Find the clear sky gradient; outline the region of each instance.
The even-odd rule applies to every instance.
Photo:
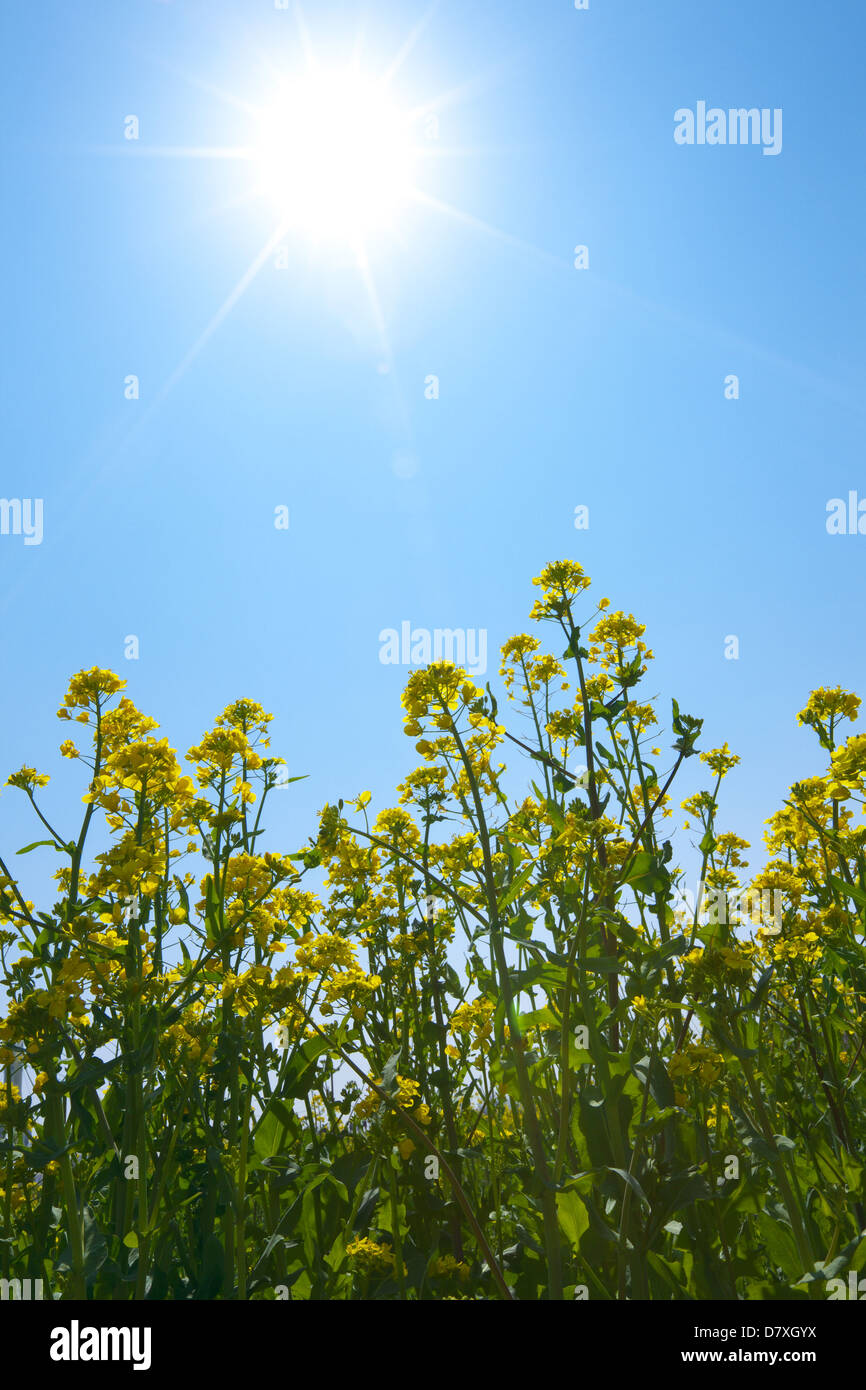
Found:
[[[28,762],[53,775],[45,803],[69,834],[80,811],[81,770],[55,753],[65,729],[54,716],[73,671],[110,666],[183,753],[231,698],[254,697],[275,713],[274,748],[309,779],[274,797],[267,847],[293,851],[314,829],[317,808],[368,787],[381,807],[417,756],[402,732],[399,697],[407,669],[379,662],[379,631],[401,625],[488,630],[488,676],[496,686],[500,642],[527,627],[532,578],[549,559],[577,558],[602,594],[643,621],[657,660],[646,689],[705,719],[705,747],[728,741],[744,762],[727,780],[720,825],[755,841],[792,780],[822,769],[820,749],[794,719],[813,686],[842,684],[866,695],[862,584],[866,536],[828,536],[826,502],[866,488],[863,460],[863,6],[853,2],[596,0],[582,13],[568,0],[315,1],[304,10],[311,45],[323,66],[341,66],[362,38],[361,68],[382,75],[426,16],[390,83],[395,104],[438,114],[438,140],[418,129],[418,188],[459,215],[419,202],[366,248],[380,316],[349,249],[287,237],[288,268],[269,256],[210,333],[205,332],[275,230],[274,206],[249,196],[250,162],[156,152],[249,145],[253,106],[304,61],[296,14],[263,0],[90,0],[4,7],[2,112],[4,281],[2,497],[44,499],[43,543],[0,535],[0,771]],[[783,110],[783,150],[773,158],[753,146],[678,146],[673,113],[698,104]],[[0,797],[3,854],[36,837],[19,792]],[[573,268],[575,245],[589,246],[589,270]],[[139,117],[140,140],[124,140],[124,118]],[[128,374],[140,377],[140,400],[123,398]],[[590,507],[589,531],[573,528],[578,504]],[[724,399],[727,375],[739,376],[740,399]],[[289,530],[273,527],[278,504],[290,508]],[[124,659],[124,638],[139,638],[140,659]],[[740,638],[739,660],[723,656],[729,634]],[[429,374],[440,380],[439,399],[424,398]],[[703,784],[690,766],[680,796]],[[43,871],[25,859],[25,883]]]

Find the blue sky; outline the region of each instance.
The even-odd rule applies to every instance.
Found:
[[[155,150],[248,145],[251,105],[303,61],[296,15],[265,0],[93,0],[81,5],[8,6],[1,22],[7,68],[2,95],[5,277],[2,496],[44,499],[43,543],[0,535],[2,770],[27,762],[53,774],[45,802],[70,833],[80,809],[80,770],[55,754],[64,730],[54,716],[71,672],[97,664],[120,671],[131,695],[183,752],[229,700],[247,694],[275,713],[274,746],[307,781],[274,798],[268,847],[292,851],[314,830],[317,807],[369,787],[382,806],[416,757],[401,728],[399,696],[407,670],[379,662],[379,632],[408,620],[416,627],[487,629],[493,683],[501,641],[527,626],[532,577],[552,558],[579,559],[603,595],[644,622],[657,659],[647,688],[705,718],[705,747],[728,741],[744,762],[728,779],[721,824],[755,841],[793,779],[821,769],[819,749],[794,716],[816,684],[866,690],[862,634],[864,537],[827,535],[826,502],[865,488],[863,374],[861,7],[780,0],[698,7],[693,0],[593,0],[585,13],[566,0],[316,2],[304,14],[321,65],[339,68],[363,34],[362,68],[378,77],[428,15],[390,85],[395,105],[437,110],[438,141],[419,139],[418,186],[463,217],[420,204],[366,246],[387,342],[349,249],[288,236],[289,268],[269,259],[196,353],[190,352],[275,229],[274,206],[251,198],[248,161],[158,156]],[[783,109],[783,150],[676,145],[673,113],[697,105]],[[18,793],[0,797],[2,853],[35,838]],[[135,148],[122,134],[129,113],[141,121]],[[590,507],[589,531],[574,530],[576,505]],[[573,268],[575,245],[589,246],[589,270]],[[123,398],[127,374],[140,377],[140,399]],[[277,504],[291,509],[287,532],[272,525]],[[139,637],[140,659],[124,660],[126,635]],[[739,376],[740,399],[725,400],[724,379]],[[739,660],[723,657],[728,634],[739,636]],[[439,399],[424,398],[428,374],[440,379]],[[702,783],[690,767],[682,797]]]

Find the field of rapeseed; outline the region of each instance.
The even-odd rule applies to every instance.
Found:
[[[58,712],[69,733],[60,750],[82,772],[82,824],[57,827],[42,802],[46,776],[26,765],[7,778],[32,813],[38,839],[3,849],[0,865],[0,936],[4,992],[0,1033],[0,1275],[42,1281],[52,1298],[111,1300],[751,1300],[839,1298],[866,1261],[863,1068],[866,989],[866,734],[847,733],[861,702],[843,689],[814,690],[799,715],[825,750],[827,774],[798,782],[768,823],[768,861],[757,877],[744,877],[746,842],[723,826],[722,782],[740,760],[727,748],[705,748],[699,719],[641,697],[652,656],[636,618],[593,601],[581,566],[564,560],[542,570],[529,626],[502,646],[501,684],[481,688],[447,661],[410,672],[403,697],[405,729],[418,758],[388,807],[339,787],[302,848],[268,845],[267,798],[286,773],[270,745],[270,716],[250,698],[231,703],[182,762],[110,670],[77,673]],[[12,870],[15,852],[58,856],[56,901],[29,902]],[[703,789],[681,802],[677,779],[689,759],[703,771]],[[702,891],[685,893],[689,854]]]

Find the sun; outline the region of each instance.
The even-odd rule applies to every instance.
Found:
[[[364,32],[356,34],[351,60],[320,58],[304,20],[300,0],[296,0],[295,17],[299,37],[292,68],[282,67],[263,53],[255,73],[233,92],[192,74],[180,75],[242,117],[237,140],[225,144],[149,146],[127,141],[101,149],[100,153],[166,159],[234,161],[246,172],[223,207],[265,205],[266,235],[244,269],[154,397],[149,410],[158,408],[218,331],[259,275],[287,251],[287,239],[304,238],[311,244],[321,267],[344,266],[347,250],[363,286],[374,331],[379,370],[387,372],[393,355],[378,280],[390,271],[392,257],[380,254],[384,243],[404,254],[414,241],[403,226],[404,214],[444,216],[473,231],[555,262],[551,256],[431,193],[428,187],[431,163],[444,170],[452,160],[485,152],[439,143],[439,112],[465,99],[475,89],[476,81],[444,91],[405,110],[394,101],[393,91],[409,92],[400,72],[436,11],[434,0],[391,58],[364,70],[360,65]]]
[[[412,198],[413,148],[411,121],[390,101],[384,84],[350,71],[313,71],[288,82],[260,117],[254,150],[259,192],[274,204],[285,224],[320,240],[359,241],[374,231],[394,227],[399,212]]]

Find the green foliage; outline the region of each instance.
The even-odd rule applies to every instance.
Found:
[[[814,691],[799,721],[815,728],[830,760],[826,776],[797,783],[768,829],[769,864],[748,881],[741,838],[717,828],[720,785],[739,760],[726,747],[699,752],[702,722],[673,707],[669,737],[636,693],[651,660],[639,622],[602,602],[586,621],[576,613],[590,580],[569,560],[544,569],[531,620],[556,626],[558,659],[525,633],[503,646],[504,699],[444,661],[410,674],[404,696],[405,726],[421,761],[399,786],[397,804],[368,817],[369,793],[326,807],[308,844],[290,854],[263,851],[265,806],[280,778],[263,709],[248,699],[232,703],[182,765],[108,671],[79,672],[59,713],[87,733],[84,751],[68,738],[61,751],[87,769],[84,818],[74,839],[56,832],[39,799],[48,778],[27,766],[11,776],[50,835],[16,852],[61,855],[56,902],[38,911],[0,858],[0,946],[6,1002],[0,1025],[0,1261],[3,1278],[42,1278],[55,1297],[125,1300],[812,1299],[866,1264],[863,1059],[866,735],[837,741],[838,722],[857,717],[858,698],[841,690]],[[683,801],[703,892],[690,897],[671,829],[674,783],[692,757],[709,784]],[[528,787],[499,758],[506,746],[531,762]],[[520,736],[506,728],[504,709],[521,715]]]

